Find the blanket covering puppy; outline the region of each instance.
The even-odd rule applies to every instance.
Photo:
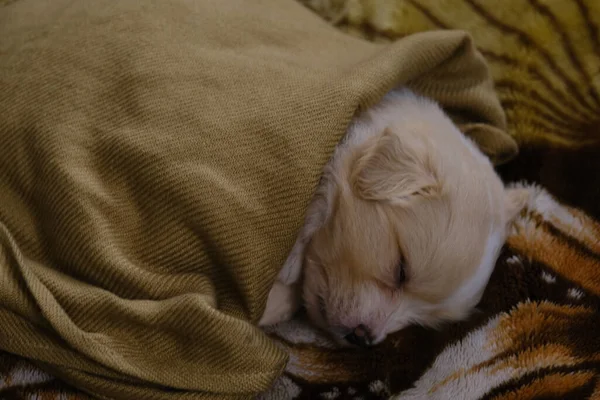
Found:
[[[458,31],[430,32],[409,37],[392,45],[375,45],[343,35],[292,0],[244,1],[168,0],[144,2],[95,0],[69,1],[18,0],[2,4],[0,16],[0,246],[0,349],[28,358],[75,386],[101,398],[134,399],[247,398],[267,388],[284,368],[287,354],[254,325],[262,313],[269,289],[290,248],[323,167],[356,112],[376,102],[392,87],[405,85],[473,121],[490,125],[489,135],[477,134],[478,142],[494,160],[515,152],[515,143],[501,131],[506,123],[482,58],[465,33]]]

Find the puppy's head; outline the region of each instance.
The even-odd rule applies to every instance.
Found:
[[[434,103],[416,98],[398,99],[377,110],[353,127],[352,138],[340,146],[325,175],[326,216],[308,244],[305,255],[304,301],[310,318],[344,344],[366,345],[379,343],[390,333],[412,324],[434,326],[443,321],[463,319],[474,308],[480,299],[505,238],[507,225],[525,203],[524,192],[506,190],[489,162]]]

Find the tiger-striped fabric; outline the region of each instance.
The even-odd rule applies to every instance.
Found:
[[[478,47],[489,63],[498,94],[506,111],[511,133],[522,143],[555,144],[564,147],[576,147],[598,143],[600,100],[600,2],[593,0],[503,0],[499,2],[483,0],[299,0],[347,33],[360,36],[368,40],[388,42],[413,33],[438,29],[463,29],[472,34]]]
[[[531,181],[532,201],[520,217],[501,256],[478,310],[469,321],[446,326],[437,331],[414,327],[392,336],[376,349],[361,351],[337,350],[300,318],[269,332],[291,355],[284,375],[260,400],[291,399],[474,399],[600,399],[600,223],[600,34],[600,1],[591,0],[299,0],[344,31],[374,41],[391,41],[415,32],[443,28],[467,29],[489,62],[501,101],[507,112],[510,133],[521,143],[520,157],[499,169],[505,181]],[[86,398],[22,360],[0,353],[0,399],[52,399],[81,400]]]

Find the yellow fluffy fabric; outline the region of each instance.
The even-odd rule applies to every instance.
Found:
[[[301,0],[306,5],[344,31],[374,41],[390,41],[418,32],[439,29],[464,29],[473,36],[478,47],[489,63],[499,96],[507,114],[510,132],[520,144],[551,144],[555,146],[576,148],[598,142],[600,99],[600,39],[598,32],[600,25],[600,2],[593,0],[504,0],[500,2],[481,0]]]

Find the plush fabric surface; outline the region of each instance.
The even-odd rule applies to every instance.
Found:
[[[0,3],[0,261],[0,349],[28,359],[74,386],[101,398],[140,399],[248,398],[269,388],[284,368],[288,354],[256,326],[273,280],[290,250],[323,167],[356,112],[374,103],[392,87],[404,85],[441,102],[458,120],[491,124],[488,132],[475,138],[496,162],[515,152],[515,142],[502,131],[506,122],[483,59],[464,31],[429,32],[408,37],[389,45],[377,45],[340,33],[293,0],[206,0],[116,1],[19,0]],[[20,381],[14,375],[1,381],[5,388],[11,382]]]

